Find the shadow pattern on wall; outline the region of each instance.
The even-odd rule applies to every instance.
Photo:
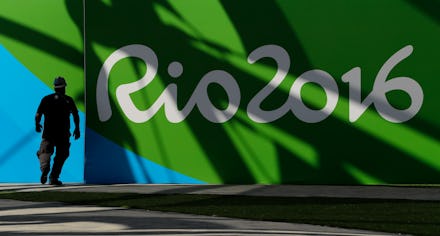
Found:
[[[306,10],[307,4],[265,1],[253,2],[251,9],[247,3],[226,0],[220,1],[203,1],[195,3],[172,1],[87,1],[85,7],[86,28],[84,33],[81,1],[65,0],[72,19],[85,39],[86,65],[87,129],[137,155],[134,163],[138,162],[147,183],[153,183],[152,170],[142,168],[144,158],[170,169],[207,183],[342,184],[419,183],[438,183],[440,177],[439,158],[439,123],[428,122],[423,111],[410,121],[400,124],[386,123],[371,106],[365,114],[373,120],[360,120],[354,123],[348,122],[348,112],[342,104],[349,102],[348,85],[339,79],[344,73],[355,66],[366,67],[367,76],[363,77],[362,97],[367,95],[374,81],[375,74],[384,61],[404,45],[397,44],[390,48],[384,46],[381,52],[385,59],[379,60],[373,56],[369,65],[345,64],[347,60],[333,61],[324,69],[332,75],[339,87],[339,102],[334,113],[320,123],[305,123],[290,113],[275,121],[265,124],[254,123],[247,115],[246,106],[259,90],[265,87],[273,76],[277,67],[273,59],[262,59],[252,66],[245,60],[252,51],[264,45],[273,44],[281,46],[289,53],[291,64],[289,75],[281,85],[263,101],[262,108],[269,110],[278,108],[284,104],[289,94],[289,89],[297,77],[307,71],[323,67],[308,44],[303,22],[296,21],[285,13],[286,4]],[[159,61],[155,80],[144,89],[132,94],[131,98],[139,110],[145,110],[155,102],[166,86],[172,83],[176,84],[178,91],[176,102],[180,110],[184,108],[202,77],[211,70],[223,70],[232,75],[239,85],[241,96],[238,112],[227,123],[215,124],[206,120],[197,109],[193,110],[183,122],[173,124],[167,121],[162,108],[152,119],[144,123],[134,123],[125,116],[115,95],[117,86],[139,80],[150,68],[135,57],[119,61],[110,72],[108,88],[112,111],[111,119],[104,122],[98,119],[96,100],[96,85],[99,72],[104,62],[111,53],[125,45],[142,44],[154,49]],[[93,149],[93,140],[87,140],[87,150],[93,150],[93,155],[85,158],[99,158],[86,172],[86,176],[101,175],[100,182],[138,182],[126,151],[109,153],[105,150]],[[20,39],[25,43],[39,47],[58,57],[61,50],[73,50],[68,46],[17,25],[5,19],[0,18],[2,22],[19,31],[8,30],[3,32]],[[209,99],[219,109],[229,102],[223,88],[212,83],[208,88]],[[402,1],[397,4],[407,4],[438,22],[438,18],[425,4],[412,1]],[[309,107],[320,108],[318,100],[325,104],[325,95],[318,89],[318,97],[304,95],[303,100]],[[167,67],[176,60],[183,65],[183,74],[178,78],[172,78]],[[425,104],[432,101],[432,94],[425,94]],[[317,89],[305,86],[303,93],[312,92]],[[42,40],[27,40],[27,35],[34,35]],[[340,45],[333,46],[349,52],[349,41],[346,49]],[[325,55],[332,60],[338,60],[337,55]],[[439,86],[431,81],[421,86]],[[168,182],[179,182],[170,176]],[[406,70],[397,68],[395,74]],[[323,37],[321,47],[327,43]],[[56,47],[47,47],[52,43]],[[331,66],[339,63],[338,67]]]

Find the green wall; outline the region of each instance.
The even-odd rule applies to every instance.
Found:
[[[1,98],[0,113],[3,123],[17,122],[10,126],[2,141],[6,146],[0,156],[0,167],[10,170],[21,163],[21,159],[10,157],[10,150],[15,150],[18,143],[33,136],[33,115],[35,111],[29,100],[36,101],[50,90],[54,76],[63,75],[69,80],[68,94],[74,98],[83,115],[87,115],[85,134],[85,156],[81,146],[75,158],[82,161],[71,170],[83,173],[85,183],[155,183],[374,184],[440,183],[440,144],[439,81],[440,29],[439,0],[304,1],[162,0],[108,0],[98,1],[0,0],[0,75],[6,89]],[[14,156],[33,156],[36,144],[25,148]],[[23,84],[28,92],[22,97],[9,87],[18,87]],[[9,106],[9,98],[29,107],[20,112],[21,105]],[[1,176],[1,181],[14,181]]]
[[[440,179],[440,157],[438,96],[440,68],[438,64],[440,52],[440,20],[438,12],[433,11],[439,6],[439,1],[289,1],[285,0],[257,2],[204,0],[170,1],[91,1],[86,3],[87,107],[87,126],[107,139],[141,158],[207,183],[271,183],[344,184],[419,183],[438,183]],[[252,52],[261,54],[253,64],[248,58]],[[284,79],[278,84],[273,80],[277,70]],[[341,78],[350,71],[350,83],[344,82]],[[301,87],[299,78],[302,74],[305,84]],[[324,84],[325,89],[312,81]],[[269,92],[265,95],[262,91],[266,87]],[[382,75],[378,75],[383,66]]]

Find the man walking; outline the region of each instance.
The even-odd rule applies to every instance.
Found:
[[[36,131],[40,133],[43,127],[40,123],[42,117],[44,114],[44,127],[40,147],[37,153],[40,162],[41,176],[40,180],[42,184],[46,183],[50,171],[49,182],[52,185],[62,185],[62,182],[58,180],[60,174],[65,161],[69,157],[70,140],[70,114],[72,114],[75,126],[73,135],[76,141],[80,136],[79,123],[79,117],[77,108],[72,98],[65,94],[66,80],[62,77],[57,77],[54,81],[54,85],[55,93],[45,96],[41,101],[35,117]],[[56,146],[56,151],[51,173],[50,170],[50,163],[52,155],[54,152]]]

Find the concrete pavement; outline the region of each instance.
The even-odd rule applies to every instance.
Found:
[[[173,235],[224,236],[235,235],[239,236],[252,235],[284,236],[289,235],[298,236],[303,235],[307,236],[324,235],[355,236],[383,236],[392,234],[379,233],[368,231],[344,229],[311,225],[243,220],[211,216],[200,216],[196,215],[139,210],[131,210],[115,207],[75,206],[58,203],[42,203],[28,202],[0,199],[0,235],[154,235],[169,236]]]
[[[0,200],[0,235],[144,235],[198,235],[203,236],[220,235],[274,235],[330,235],[353,236],[394,235],[384,233],[300,224],[243,220],[212,216],[206,216],[127,209],[114,207],[78,206],[67,205],[60,203],[40,203],[9,200]],[[141,185],[137,184],[109,185],[66,185],[61,187],[33,184],[0,184],[0,191],[26,192],[45,191],[105,192],[141,193],[146,194],[174,194],[178,193],[193,194],[208,194],[266,196],[317,197],[343,197],[393,199],[434,200],[440,200],[440,188],[391,187],[387,186],[299,186],[277,185]]]
[[[321,197],[344,198],[384,199],[424,200],[440,200],[440,187],[412,187],[390,186],[351,186],[305,185],[176,185],[168,184],[164,185],[158,184],[126,184],[104,185],[94,185],[70,184],[59,187],[54,187],[49,185],[29,184],[0,184],[0,190],[8,190],[28,192],[37,191],[62,191],[85,192],[133,193],[150,194],[202,194],[225,195],[267,196],[296,197]]]

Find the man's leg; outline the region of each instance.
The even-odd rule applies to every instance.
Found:
[[[50,160],[52,153],[53,155],[54,148],[54,144],[49,141],[45,139],[43,139],[40,145],[40,149],[38,150],[37,155],[39,159],[40,165],[40,169],[42,173],[40,178],[41,184],[45,184],[47,180],[47,176],[50,170]]]
[[[59,185],[63,184],[58,179],[65,161],[68,158],[69,154],[70,143],[69,140],[65,140],[56,144],[56,154],[54,158],[54,162],[50,176],[50,183],[52,184]]]

